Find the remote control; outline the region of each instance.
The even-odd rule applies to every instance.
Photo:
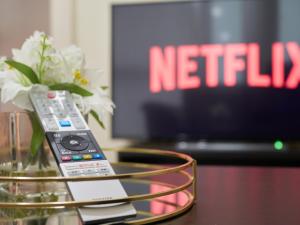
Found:
[[[42,91],[32,90],[29,95],[33,106],[37,114],[46,136],[46,138],[53,153],[59,168],[63,176],[103,176],[115,174],[110,164],[104,155],[96,141],[88,126],[77,107],[73,101],[71,94],[67,91]],[[76,200],[104,200],[127,197],[127,195],[119,180],[106,180],[103,181],[67,182],[67,186],[73,199]],[[79,214],[81,219],[84,224],[90,224],[115,221],[136,215],[136,211],[131,203],[117,203],[113,204],[106,204],[82,207],[78,209]]]

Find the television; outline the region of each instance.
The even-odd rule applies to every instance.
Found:
[[[278,139],[296,141],[300,139],[300,36],[300,0],[215,0],[201,1],[179,1],[159,3],[119,4],[112,6],[112,72],[113,100],[117,106],[113,119],[113,138],[125,138],[142,141],[176,141],[180,140],[237,141],[272,141]]]

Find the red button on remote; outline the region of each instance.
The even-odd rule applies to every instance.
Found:
[[[56,97],[56,93],[54,92],[48,92],[47,97],[50,99],[52,99]]]
[[[62,161],[70,161],[72,159],[71,156],[63,156],[61,157]]]

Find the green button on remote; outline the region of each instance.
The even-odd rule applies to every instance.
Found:
[[[82,160],[84,158],[80,155],[74,155],[73,154],[72,159],[76,161],[78,160]]]

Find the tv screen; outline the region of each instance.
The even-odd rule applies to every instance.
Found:
[[[162,3],[114,5],[112,9],[112,43],[113,99],[117,107],[113,119],[113,136],[141,140],[170,140],[187,139],[196,140],[200,139],[215,140],[273,140],[279,138],[284,140],[299,139],[300,135],[300,26],[300,0],[232,0],[222,1],[211,0],[209,1],[191,1]]]

